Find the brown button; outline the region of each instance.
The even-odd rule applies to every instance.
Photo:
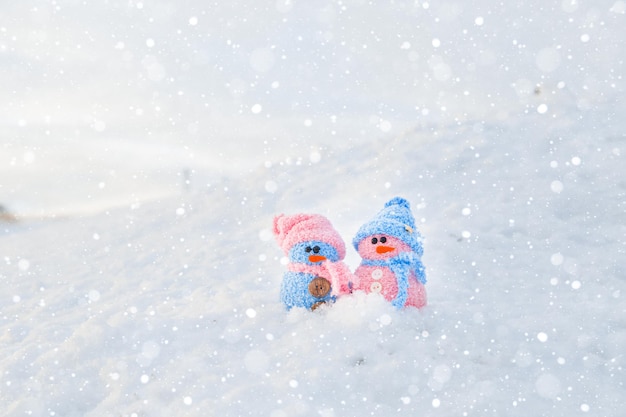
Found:
[[[327,295],[330,291],[331,284],[328,280],[322,277],[316,277],[309,283],[308,290],[310,294],[317,298],[321,298]]]

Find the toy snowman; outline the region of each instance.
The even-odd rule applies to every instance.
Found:
[[[345,244],[328,219],[318,214],[298,214],[289,216],[281,214],[273,219],[273,232],[277,242],[288,258],[287,270],[283,277],[280,293],[280,299],[288,310],[294,307],[301,307],[313,310],[325,303],[334,302],[338,296],[350,292],[350,282],[353,277],[348,267],[342,261],[345,256]]]
[[[415,226],[415,221],[411,211],[409,202],[403,198],[395,197],[386,203],[383,209],[370,221],[361,226],[353,240],[353,245],[363,260],[355,272],[354,290],[361,290],[367,293],[379,293],[397,308],[408,306],[420,308],[426,305],[427,299],[424,284],[426,283],[425,272],[421,259],[423,253],[422,238]]]

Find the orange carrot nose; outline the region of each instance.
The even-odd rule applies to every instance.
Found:
[[[321,255],[310,255],[309,257],[309,261],[313,263],[322,261],[327,259],[327,258]]]
[[[376,247],[376,252],[380,254],[382,254],[393,251],[396,249],[394,247],[386,246],[382,246],[382,245]]]

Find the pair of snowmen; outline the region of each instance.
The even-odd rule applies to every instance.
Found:
[[[386,203],[383,209],[370,221],[361,226],[352,242],[362,260],[353,274],[343,261],[346,251],[344,241],[326,217],[316,214],[279,215],[274,218],[273,231],[279,245],[283,250],[289,261],[281,286],[280,297],[286,308],[301,307],[313,310],[323,304],[333,302],[339,297],[359,290],[368,293],[379,293],[394,306],[399,309],[408,306],[420,308],[426,305],[425,272],[421,259],[423,252],[421,236],[415,227],[415,221],[408,201],[398,196]]]

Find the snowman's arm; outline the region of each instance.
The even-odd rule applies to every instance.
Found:
[[[337,295],[350,293],[350,283],[354,281],[355,277],[352,273],[347,265],[341,261],[335,262],[325,261],[325,267],[329,272],[331,281],[332,295]]]

